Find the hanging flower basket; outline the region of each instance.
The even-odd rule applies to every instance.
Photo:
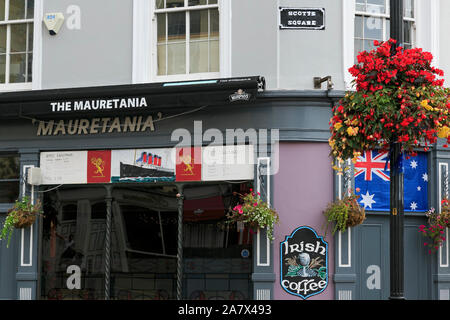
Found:
[[[15,214],[16,216],[17,221],[14,223],[14,227],[18,229],[25,228],[26,228],[32,225],[35,221],[37,216],[37,212],[29,212],[21,210],[17,210]]]
[[[330,224],[334,224],[332,231],[333,236],[337,231],[345,232],[348,227],[354,227],[363,223],[366,217],[364,208],[363,208],[358,204],[357,200],[360,196],[352,194],[352,195],[344,197],[343,199],[328,204],[327,208],[323,212],[326,218],[325,226],[324,227],[326,236],[327,231],[329,228]]]
[[[434,208],[431,208],[426,214],[428,224],[427,226],[423,225],[419,225],[419,231],[423,236],[427,237],[430,241],[424,242],[424,246],[426,246],[429,248],[428,253],[431,254],[437,251],[442,244],[445,239],[444,233],[445,227],[445,223],[442,215],[437,213]]]
[[[448,228],[450,228],[450,202],[448,199],[444,198],[441,202],[441,209],[440,218],[441,224]]]
[[[443,80],[436,77],[443,77],[443,71],[431,66],[433,56],[419,48],[407,49],[398,46],[391,55],[395,41],[391,39],[385,42],[374,41],[375,49],[369,52],[365,51],[359,53],[357,57],[358,63],[348,70],[354,78],[355,91],[348,91],[338,104],[333,107],[330,122],[330,138],[331,156],[342,164],[347,158],[356,163],[359,156],[366,151],[378,149],[382,152],[388,151],[393,143],[401,143],[402,151],[412,156],[416,154],[415,148],[422,146],[426,152],[430,145],[436,143],[438,138],[446,139],[444,147],[450,142],[450,121],[448,114],[450,107],[449,99],[450,93],[449,89],[443,87]],[[341,170],[335,165],[334,169]]]
[[[246,226],[255,231],[259,228],[267,228],[267,235],[270,240],[274,240],[273,232],[274,224],[279,223],[279,216],[273,208],[270,208],[266,202],[260,199],[260,194],[254,192],[251,188],[249,193],[244,195],[238,194],[240,197],[240,204],[236,205],[227,215],[227,223],[232,224],[236,224],[237,229],[240,233],[244,228]]]
[[[0,233],[0,239],[8,239],[7,247],[9,247],[10,242],[14,228],[20,229],[30,227],[36,220],[37,216],[42,213],[41,209],[41,205],[38,199],[37,204],[32,204],[28,196],[24,196],[21,200],[17,200],[12,208],[8,212],[2,229]]]

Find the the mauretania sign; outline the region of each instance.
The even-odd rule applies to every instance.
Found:
[[[147,99],[144,97],[132,97],[130,98],[124,98],[102,99],[78,100],[70,101],[50,102],[49,104],[52,112],[61,112],[84,111],[107,110],[115,109],[119,109],[138,108],[148,107]]]

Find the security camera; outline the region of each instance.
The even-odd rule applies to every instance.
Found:
[[[50,35],[56,35],[59,31],[63,23],[64,19],[64,17],[62,13],[46,13],[44,17],[44,22],[46,26],[49,31]]]

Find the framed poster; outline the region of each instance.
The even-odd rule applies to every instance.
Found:
[[[158,148],[156,149],[134,149],[112,150],[111,157],[111,182],[141,182],[164,181],[175,181],[175,148]]]
[[[60,152],[41,152],[40,157],[40,165],[42,172],[42,184],[82,184],[87,183],[87,151],[62,151]]]
[[[211,146],[203,147],[202,158],[202,180],[205,181],[240,180],[253,180],[254,176],[254,153],[252,145],[234,145],[232,146]]]

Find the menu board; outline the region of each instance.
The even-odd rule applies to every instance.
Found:
[[[203,148],[202,159],[202,180],[205,181],[238,180],[252,180],[254,177],[254,153],[252,145],[234,145],[232,146],[208,146]]]
[[[87,174],[86,170],[87,166],[87,151],[63,151],[59,152],[41,152],[40,157],[40,166],[42,170],[42,184],[82,184],[87,183]]]

